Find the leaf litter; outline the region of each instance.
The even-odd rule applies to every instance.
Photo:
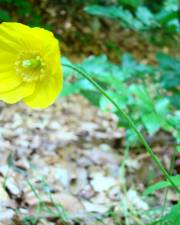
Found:
[[[11,106],[2,104],[0,106],[0,125],[1,123],[0,133],[0,224],[75,224],[103,224],[116,224],[108,214],[113,212],[123,217],[125,210],[133,211],[136,217],[141,218],[141,212],[149,210],[149,204],[138,194],[138,190],[144,189],[142,182],[136,183],[136,188],[132,186],[134,173],[141,169],[141,162],[130,157],[126,160],[125,164],[128,175],[128,188],[125,192],[125,185],[126,179],[121,170],[124,159],[123,153],[124,149],[113,149],[113,141],[118,138],[123,139],[125,134],[123,128],[117,128],[117,119],[114,115],[101,112],[97,109],[89,105],[85,99],[78,95],[60,100],[46,110],[33,110],[21,104]]]

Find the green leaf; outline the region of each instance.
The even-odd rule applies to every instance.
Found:
[[[145,113],[149,112],[150,114],[153,110],[154,112],[154,107],[151,97],[150,98],[148,91],[147,93],[147,88],[145,86],[138,84],[132,84],[129,88],[129,92],[134,95],[135,95],[138,106],[144,111],[141,112]]]
[[[179,72],[180,68],[180,60],[172,57],[166,54],[162,53],[161,54],[160,52],[156,54],[156,57],[161,67],[161,68],[165,69],[169,69],[173,70],[177,72]]]
[[[166,224],[170,225],[174,224],[172,225],[179,225],[180,223],[180,204],[178,204],[172,208],[169,214],[168,214],[163,218],[163,222],[164,220]]]
[[[100,16],[110,18],[108,19],[113,19],[117,20],[124,25],[131,28],[136,29],[141,29],[142,27],[142,23],[134,17],[130,11],[128,10],[123,9],[121,6],[107,6],[91,5],[93,6],[88,6],[83,9],[88,13],[92,15]]]
[[[142,5],[142,0],[119,0],[120,5],[121,4],[124,4],[128,6],[133,6],[131,7],[137,8],[141,3]]]
[[[173,187],[172,186],[171,182],[170,184],[169,181],[161,181],[157,183],[148,187],[144,192],[144,195],[148,195],[151,194],[157,190],[159,190],[163,188],[169,187]],[[180,175],[175,175],[177,176],[171,176],[171,178],[176,185],[176,186],[180,186]]]
[[[11,21],[11,16],[8,11],[1,9],[0,10],[0,21]]]
[[[120,66],[121,65],[113,64],[110,62],[108,60],[106,55],[102,55],[97,57],[96,56],[92,56],[85,59],[81,65],[94,79],[97,80],[107,83],[108,85],[111,84],[116,78],[116,83],[122,80],[123,80],[123,72]]]
[[[117,19],[121,15],[122,9],[121,7],[113,6],[106,6],[92,5],[93,6],[88,6],[84,8],[84,11],[90,14],[98,16],[105,16],[112,19]]]
[[[154,112],[147,114],[148,113],[144,114],[143,113],[142,119],[143,123],[147,130],[150,135],[153,135],[160,129],[161,125],[161,118],[155,113]]]
[[[80,90],[85,90],[96,91],[96,89],[88,80],[82,79],[76,82],[77,86],[77,88],[78,86]]]
[[[176,205],[171,208],[170,212],[165,215],[165,216],[161,218],[158,224],[167,225],[180,225],[180,203],[179,201]]]
[[[77,83],[69,83],[65,82],[63,86],[63,89],[60,95],[63,97],[73,94],[79,93],[80,89]]]
[[[169,120],[169,124],[170,123],[178,129],[176,130],[179,130],[180,132],[180,111],[176,111],[169,119],[168,122]]]
[[[101,95],[96,91],[85,90],[81,90],[81,94],[88,99],[89,102],[94,105],[98,107],[99,107],[99,104]]]
[[[72,69],[65,67],[63,67],[63,75],[64,79],[65,79],[72,76],[73,73],[74,75],[74,71],[72,71]],[[61,63],[67,64],[71,64],[70,60],[65,57],[61,57],[60,62],[61,60]]]
[[[155,104],[155,109],[158,114],[162,116],[163,115],[164,115],[168,114],[169,110],[169,107],[170,103],[169,99],[164,97],[165,98],[162,98],[156,101]]]
[[[125,95],[121,95],[114,92],[108,91],[107,90],[108,95],[112,97],[118,104],[123,110],[126,107],[127,103],[127,97]],[[117,111],[115,107],[112,106],[112,105],[106,97],[102,96],[100,99],[100,103],[99,104],[102,111],[109,111],[111,109],[112,112],[116,112]]]
[[[132,146],[136,146],[139,142],[137,135],[130,129],[126,130],[126,144],[129,145],[130,144]]]
[[[154,16],[148,8],[143,6],[139,6],[136,13],[137,18],[141,21],[142,21],[143,24],[150,27],[151,26],[156,25],[154,18]]]

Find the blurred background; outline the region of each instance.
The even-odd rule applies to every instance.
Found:
[[[93,54],[97,55],[105,53],[111,58],[118,61],[123,52],[130,52],[135,54],[142,59],[147,58],[147,53],[153,53],[159,49],[153,49],[153,45],[149,45],[148,41],[159,47],[165,51],[169,50],[165,48],[167,44],[173,46],[176,50],[177,48],[175,37],[179,31],[179,19],[178,0],[160,0],[156,1],[142,0],[109,0],[105,1],[95,0],[76,0],[72,1],[60,0],[35,0],[21,0],[17,1],[9,0],[1,0],[0,17],[0,21],[18,21],[33,26],[41,26],[54,32],[61,41],[63,55],[71,56],[76,55],[80,58]],[[171,52],[174,50],[172,47]]]
[[[179,213],[180,207],[178,196],[164,179],[125,120],[98,91],[81,76],[67,68],[63,68],[64,82],[63,90],[57,102],[46,110],[41,111],[29,109],[22,104],[12,105],[0,104],[0,185],[5,188],[0,189],[0,224],[20,224],[24,225],[39,224],[72,224],[77,225],[81,224],[90,225],[94,224],[121,225],[162,224],[180,225]],[[180,99],[180,2],[175,0],[19,0],[0,0],[0,21],[20,22],[32,26],[42,27],[53,32],[60,42],[61,52],[61,62],[72,63],[85,69],[92,77],[119,105],[133,120],[163,164],[172,176],[176,185],[180,186],[179,174],[180,170]]]

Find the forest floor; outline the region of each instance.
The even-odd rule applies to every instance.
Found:
[[[153,219],[151,213],[152,206],[157,210],[153,212],[154,216],[158,215],[160,205],[163,201],[163,194],[159,192],[152,197],[141,196],[148,184],[161,179],[161,175],[157,170],[149,156],[142,148],[128,149],[124,147],[125,130],[117,127],[117,119],[115,115],[101,112],[90,104],[82,97],[78,95],[65,98],[60,99],[53,105],[45,110],[33,110],[21,104],[11,105],[0,104],[0,216],[0,224],[6,225],[11,224],[23,225],[40,224],[49,225],[58,224],[84,224],[88,225],[99,224],[117,225],[120,217],[127,224],[144,224],[140,221],[148,222],[149,218]],[[119,55],[125,52],[130,52],[143,63],[155,64],[155,53],[159,48],[149,44],[135,33],[129,30],[123,30],[117,25],[112,26],[112,22],[92,18],[81,11],[77,13],[48,6],[45,14],[51,26],[55,25],[55,33],[61,40],[62,55],[67,56],[74,61],[80,61],[86,56],[106,53],[113,62],[119,62]],[[167,168],[170,168],[170,158],[174,148],[161,141],[155,141],[153,145],[153,149]],[[177,196],[169,190],[167,197],[169,203],[177,202]],[[177,158],[175,170],[179,172],[180,164]],[[165,45],[162,49],[165,53],[171,50]]]
[[[149,156],[140,149],[128,152],[123,146],[124,138],[124,130],[116,127],[117,119],[113,114],[104,114],[89,104],[89,103],[79,95],[61,100],[45,110],[33,110],[21,104],[10,106],[2,104],[1,109],[0,122],[1,126],[0,131],[0,153],[2,157],[0,159],[0,184],[6,186],[6,190],[0,189],[1,202],[0,221],[4,224],[26,224],[63,224],[62,221],[68,221],[68,224],[76,224],[72,221],[82,221],[78,224],[103,224],[115,224],[116,220],[127,213],[131,225],[141,220],[145,221],[149,219],[148,211],[153,205],[158,209],[159,204],[163,201],[163,197],[160,193],[153,197],[149,198],[142,195],[147,183],[151,182],[151,177],[162,178],[158,174]],[[168,167],[170,163],[168,155],[170,150],[165,146],[156,145],[154,149]],[[177,196],[172,192],[168,192],[167,200],[173,202],[177,200]],[[142,211],[148,213],[142,215]]]

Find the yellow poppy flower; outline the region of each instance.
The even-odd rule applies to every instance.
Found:
[[[45,108],[52,104],[60,93],[62,86],[62,70],[60,62],[60,53],[58,41],[51,32],[41,28],[33,28],[19,23],[11,22],[4,22],[0,24],[0,100],[12,104],[22,100],[29,106],[33,108]]]

